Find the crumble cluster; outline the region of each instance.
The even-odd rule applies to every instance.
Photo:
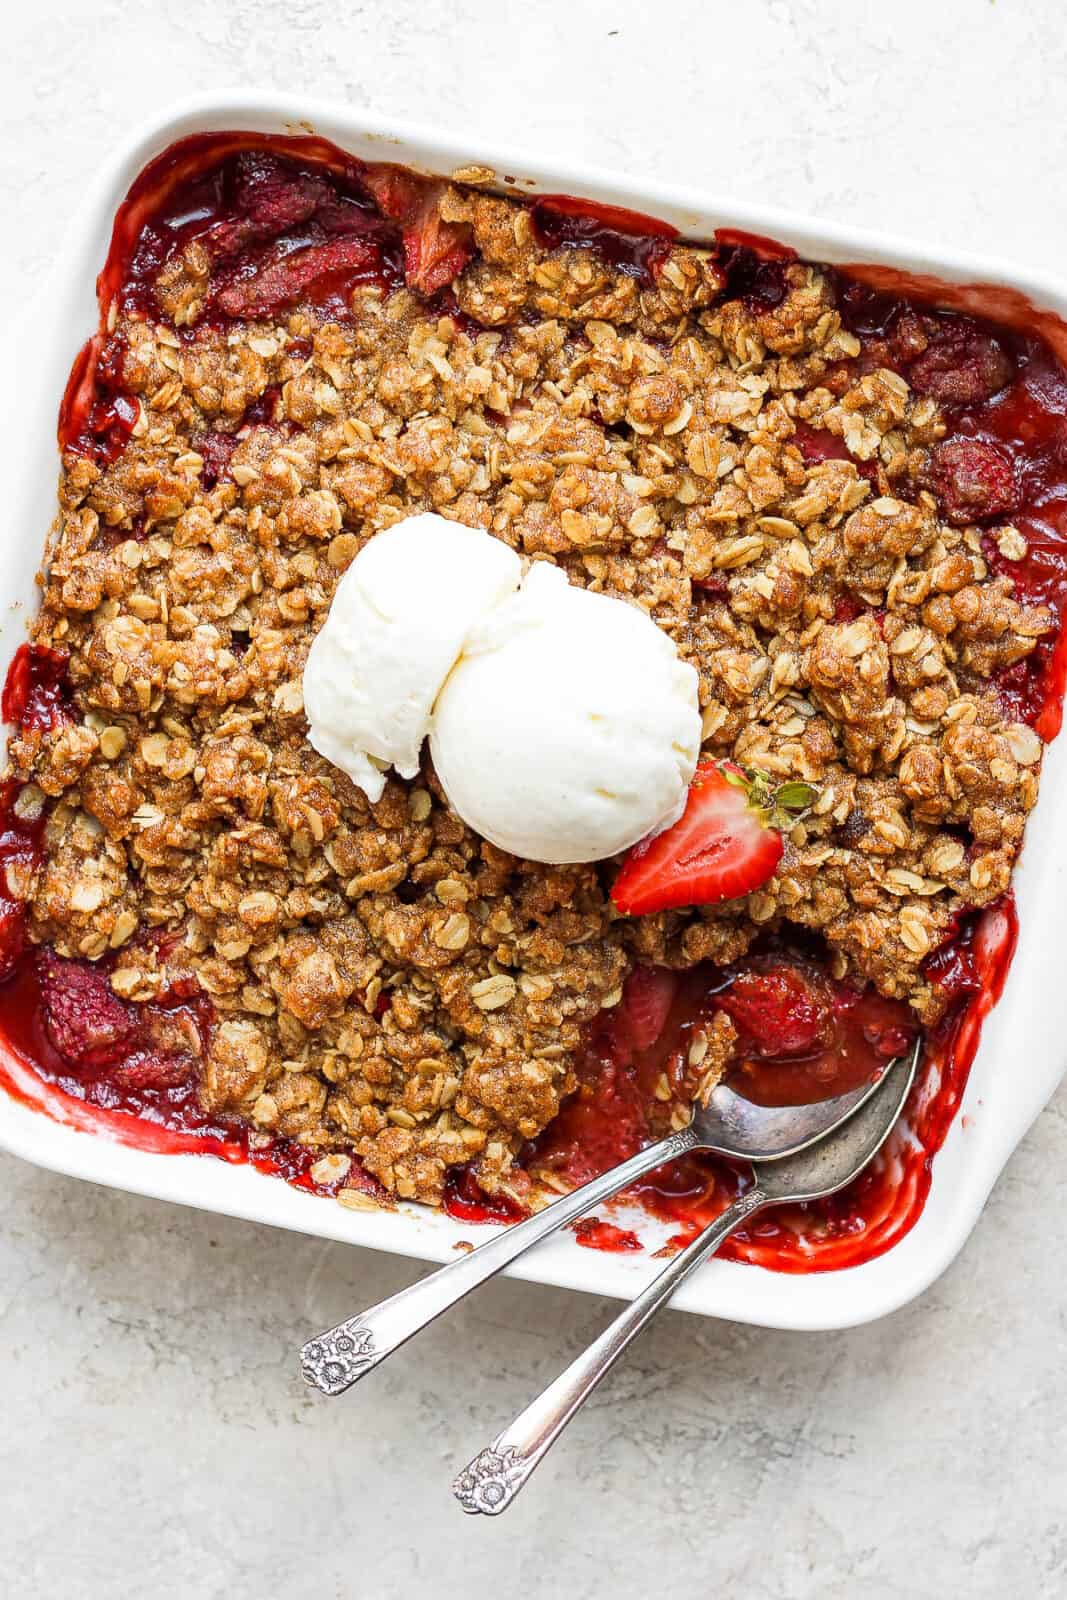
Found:
[[[190,971],[211,997],[218,1017],[200,1081],[205,1108],[322,1150],[318,1176],[343,1179],[352,1155],[392,1193],[439,1204],[448,1167],[471,1161],[481,1186],[529,1200],[529,1178],[512,1162],[569,1093],[583,1024],[616,1002],[635,960],[679,967],[738,959],[761,931],[795,923],[826,938],[834,973],[907,999],[928,1023],[941,1003],[921,967],[964,909],[1003,893],[1037,792],[1042,743],[1027,724],[1006,722],[990,681],[1052,629],[1050,613],[1016,603],[1010,580],[989,573],[959,471],[937,453],[958,374],[933,361],[919,393],[842,326],[830,278],[812,265],[789,265],[778,305],[728,298],[714,252],[676,243],[649,286],[583,248],[542,248],[523,204],[451,187],[438,200],[444,222],[469,227],[477,250],[453,284],[455,312],[440,315],[409,290],[354,289],[349,320],[329,321],[309,307],[239,322],[200,319],[211,266],[195,243],[160,275],[158,321],[127,314],[111,329],[139,413],[128,448],[109,466],[68,450],[36,642],[68,654],[73,717],[11,743],[24,808],[49,802],[44,868],[24,889],[32,937],[67,957],[114,960],[112,987],[125,1000],[150,1000]],[[743,901],[629,920],[612,912],[609,868],[543,866],[508,857],[473,835],[448,808],[428,761],[415,784],[392,780],[375,806],[307,743],[301,669],[339,578],[368,538],[405,515],[429,509],[490,531],[530,559],[556,561],[574,581],[645,608],[698,670],[706,752],[818,786],[813,810],[790,831],[776,878]],[[993,532],[1008,560],[1026,555],[1025,539],[1010,525]],[[731,1042],[713,1033],[710,1059],[721,1072]]]

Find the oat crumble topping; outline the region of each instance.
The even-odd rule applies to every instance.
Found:
[[[937,455],[954,391],[932,364],[920,388],[862,357],[824,269],[788,264],[778,304],[729,297],[716,251],[675,241],[645,278],[584,249],[545,246],[525,204],[470,187],[491,178],[466,170],[435,199],[440,221],[466,232],[474,248],[445,305],[406,288],[357,283],[343,318],[305,304],[233,321],[207,315],[213,260],[193,241],[157,275],[158,315],[126,308],[109,332],[138,411],[128,446],[110,463],[65,451],[56,529],[33,641],[65,654],[73,716],[12,739],[13,771],[49,803],[44,868],[22,887],[32,939],[69,958],[113,959],[112,989],[125,1000],[152,1000],[179,974],[195,974],[217,1014],[199,1083],[204,1108],[313,1147],[333,1179],[356,1158],[392,1194],[439,1204],[447,1169],[471,1161],[481,1188],[529,1201],[531,1179],[514,1160],[569,1094],[582,1027],[617,999],[635,961],[681,968],[737,960],[762,932],[789,923],[823,936],[833,974],[905,999],[928,1024],[943,1002],[922,968],[964,908],[988,905],[1005,891],[1037,791],[1043,743],[1027,723],[1007,721],[992,680],[1053,629],[1050,611],[1017,602],[1010,579],[991,572],[954,463]],[[473,835],[449,810],[428,761],[412,785],[393,778],[376,805],[308,745],[300,689],[303,662],[341,574],[378,530],[423,509],[487,529],[528,558],[558,562],[572,580],[644,607],[699,671],[705,752],[818,786],[812,811],[790,829],[777,876],[743,901],[628,920],[612,910],[610,868],[541,866],[507,856]],[[733,1027],[721,1014],[691,1049],[688,1094],[705,1093],[729,1060]],[[1008,562],[1026,554],[1024,536],[1006,521],[992,536]],[[665,1119],[683,1115],[665,1081]]]

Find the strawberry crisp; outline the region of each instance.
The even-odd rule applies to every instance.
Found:
[[[802,1099],[867,1077],[923,1029],[932,1038],[974,998],[968,943],[983,909],[1004,906],[1058,710],[1061,525],[1067,487],[1067,379],[1039,337],[867,289],[857,279],[740,235],[689,244],[652,219],[559,197],[506,197],[478,167],[438,182],[354,159],[321,141],[233,134],[187,140],[152,163],[123,206],[100,285],[102,325],[75,365],[61,418],[60,508],[43,570],[41,610],[9,676],[3,710],[13,722],[2,856],[0,1024],[69,1094],[157,1119],[241,1132],[251,1150],[303,1151],[308,1182],[357,1207],[409,1198],[515,1215],[683,1120],[724,1071],[759,1095]],[[773,807],[775,851],[757,888],[723,899],[676,871],[670,898],[611,896],[633,862],[551,867],[507,856],[468,830],[448,806],[426,753],[416,782],[391,779],[376,804],[308,744],[301,670],[341,574],[378,531],[425,509],[489,531],[524,556],[646,610],[698,672],[705,774],[740,773]]]

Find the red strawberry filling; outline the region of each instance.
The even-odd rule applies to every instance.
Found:
[[[440,215],[440,200],[447,186],[443,183],[419,179],[414,174],[397,167],[383,165],[368,169],[365,180],[384,216],[401,226],[403,241],[405,279],[409,286],[427,297],[450,283],[471,258],[474,249],[467,225],[445,222]]]
[[[193,443],[203,462],[200,475],[202,486],[209,491],[219,483],[229,479],[231,458],[239,441],[236,433],[227,433],[212,429],[194,436]]]
[[[14,724],[22,731],[47,731],[69,716],[70,710],[67,678],[67,656],[40,644],[21,644],[17,650],[9,668],[0,699],[0,710],[5,721]]]
[[[563,247],[592,249],[609,264],[646,283],[652,282],[668,255],[676,230],[664,223],[620,207],[593,204],[564,195],[543,196],[532,208],[530,215],[535,238],[548,249]]]
[[[523,1164],[569,1186],[583,1183],[631,1155],[665,1132],[663,1103],[657,1094],[665,1078],[674,1078],[686,1057],[695,1029],[704,1028],[716,1012],[727,1012],[739,1033],[727,1082],[748,1098],[769,1104],[804,1103],[846,1092],[879,1075],[889,1059],[910,1048],[918,1028],[908,1005],[834,981],[825,970],[821,954],[773,944],[725,970],[704,965],[680,975],[638,966],[628,979],[621,1003],[594,1024],[578,1062],[579,1088],[545,1132],[528,1149]],[[641,1199],[662,1216],[685,1216],[686,1195],[717,1208],[737,1188],[734,1173],[712,1158],[698,1157],[671,1164],[637,1186]],[[658,1013],[664,1020],[657,1038],[648,1039],[652,1020]]]
[[[641,1051],[655,1044],[663,1032],[680,984],[678,975],[665,968],[641,966],[635,969],[628,979],[618,1011],[617,1027],[624,1033],[631,1049]]]
[[[326,176],[301,171],[266,151],[247,151],[239,154],[234,161],[233,184],[233,211],[212,224],[202,236],[202,242],[215,260],[223,260],[238,254],[252,244],[273,239],[299,224],[307,221],[335,199],[335,191]]]
[[[137,1030],[133,1011],[112,992],[105,971],[86,963],[64,960],[48,950],[41,950],[38,959],[41,981],[45,1027],[54,1046],[69,1064],[77,1068],[97,1068],[112,1065],[128,1052]]]
[[[782,303],[787,291],[786,269],[788,260],[766,259],[748,246],[741,244],[720,247],[718,261],[725,274],[724,292],[727,297],[743,299],[749,306],[758,311],[770,311]]]

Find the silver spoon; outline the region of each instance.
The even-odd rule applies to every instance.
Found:
[[[696,1105],[691,1123],[615,1167],[368,1310],[346,1320],[305,1344],[301,1353],[304,1381],[330,1396],[340,1395],[410,1338],[532,1246],[584,1214],[654,1168],[690,1152],[705,1151],[737,1159],[763,1163],[789,1159],[832,1132],[861,1107],[885,1078],[886,1073],[842,1096],[806,1105],[778,1108],[755,1105],[721,1084],[712,1091],[707,1108]]]
[[[880,1081],[876,1092],[840,1131],[795,1156],[770,1165],[753,1164],[753,1185],[681,1252],[581,1355],[455,1478],[453,1492],[466,1513],[496,1515],[508,1507],[561,1432],[629,1344],[675,1291],[740,1224],[770,1204],[818,1199],[840,1190],[867,1165],[882,1145],[896,1121],[912,1082],[921,1048],[917,1042],[909,1056],[898,1058]]]

